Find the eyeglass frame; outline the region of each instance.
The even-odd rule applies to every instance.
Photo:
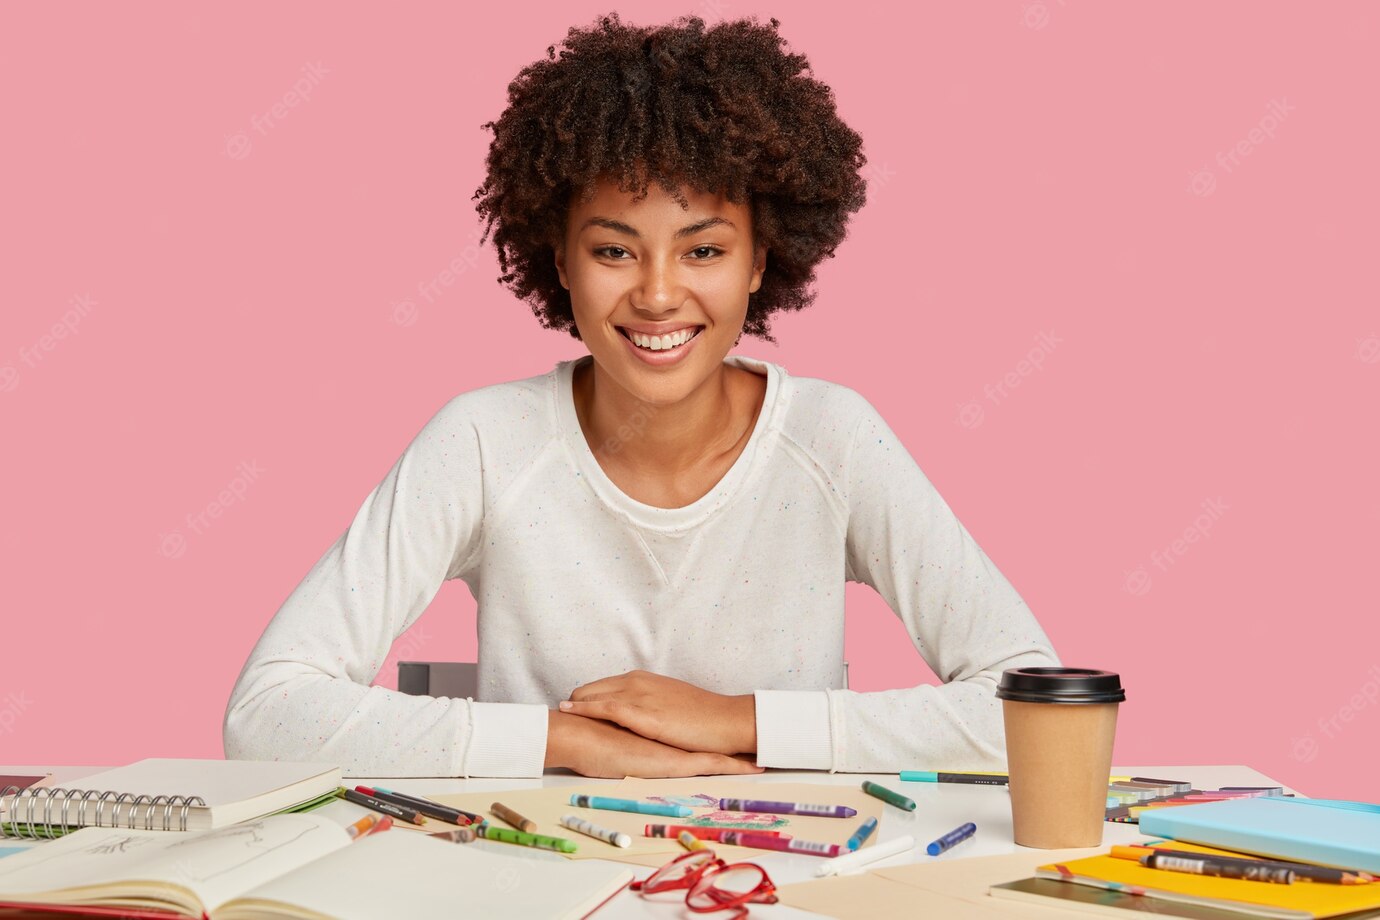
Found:
[[[708,913],[724,910],[737,910],[739,919],[748,914],[747,903],[776,904],[779,900],[775,893],[777,887],[765,869],[755,863],[749,862],[726,863],[712,848],[704,847],[680,854],[644,879],[631,882],[629,887],[643,897],[654,894],[684,889],[686,908],[697,913]],[[744,867],[755,869],[763,876],[761,882],[751,891],[720,904],[704,907],[693,905],[689,900],[701,882],[725,871]],[[690,869],[673,882],[649,891],[645,887],[645,883],[680,863],[696,859],[704,860],[701,864]]]

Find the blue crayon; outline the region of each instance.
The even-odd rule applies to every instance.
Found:
[[[594,796],[573,793],[569,803],[574,806],[671,817],[690,817],[693,813],[692,808],[676,805],[640,802],[635,800]]]
[[[860,825],[850,837],[846,843],[847,847],[850,851],[856,850],[868,839],[878,826],[878,819],[875,817],[869,817]]]
[[[927,853],[931,856],[936,856],[948,850],[957,844],[974,835],[976,828],[975,824],[970,822],[944,835],[927,845]]]

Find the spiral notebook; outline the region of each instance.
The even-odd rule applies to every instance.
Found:
[[[0,837],[54,837],[83,826],[114,827],[169,831],[211,830],[281,811],[291,810],[333,793],[341,785],[341,768],[323,763],[151,758],[75,781],[69,786],[0,789]]]

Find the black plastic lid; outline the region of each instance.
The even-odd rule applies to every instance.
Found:
[[[1117,673],[1101,670],[1071,668],[1031,667],[1004,670],[996,692],[996,698],[1021,702],[1087,704],[1123,702],[1126,698]]]

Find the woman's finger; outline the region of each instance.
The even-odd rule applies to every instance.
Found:
[[[624,680],[623,675],[618,675],[599,679],[575,688],[570,695],[571,700],[588,700],[592,695],[613,693],[619,690]]]

